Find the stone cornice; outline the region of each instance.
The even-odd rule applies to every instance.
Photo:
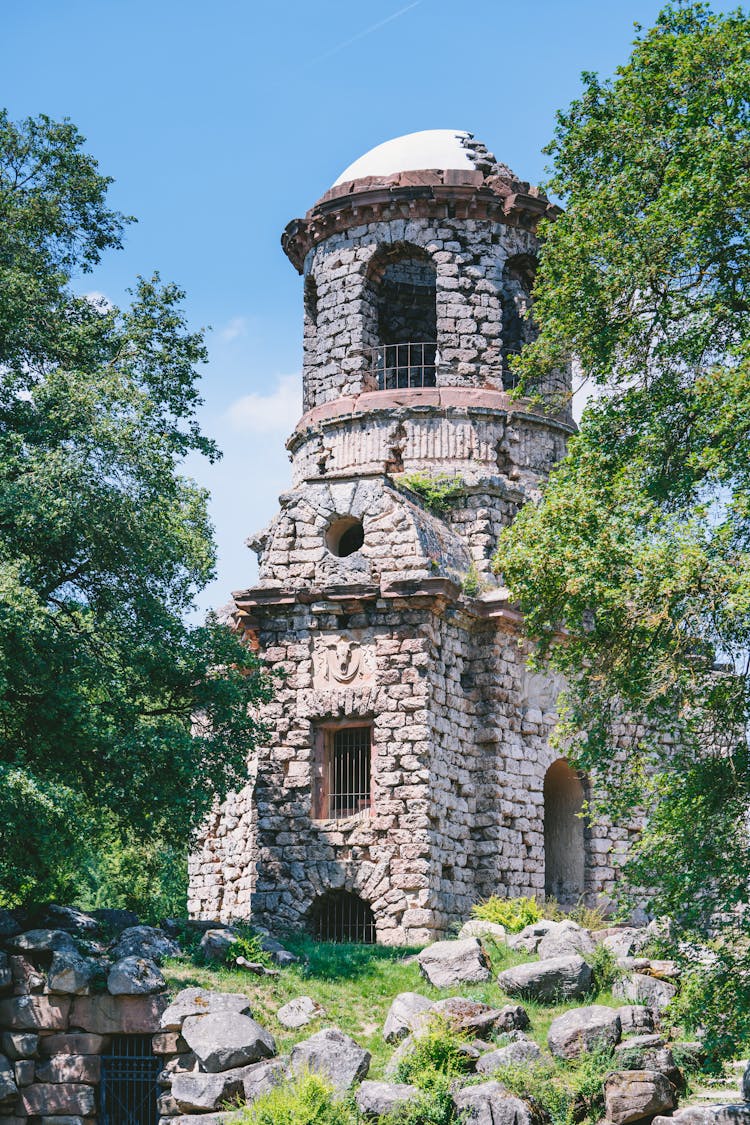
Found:
[[[508,393],[490,388],[454,387],[436,387],[364,392],[355,396],[343,397],[313,408],[303,415],[286,444],[287,449],[293,453],[300,447],[309,432],[319,427],[325,428],[343,421],[348,423],[361,416],[385,415],[400,411],[437,410],[443,413],[470,414],[501,414],[521,420],[539,423],[570,435],[576,432],[575,426],[558,415],[547,414],[532,409],[528,400],[515,399]]]
[[[311,248],[325,239],[352,226],[397,219],[434,218],[485,219],[534,231],[541,217],[555,218],[561,210],[526,183],[495,175],[485,177],[480,171],[460,170],[423,170],[399,173],[385,177],[372,177],[346,182],[331,189],[309,210],[303,219],[294,219],[286,227],[281,238],[282,247],[297,270],[302,273],[306,256]]]

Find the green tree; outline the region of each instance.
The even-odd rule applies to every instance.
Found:
[[[569,679],[559,736],[583,768],[594,769],[607,784],[607,808],[618,817],[646,809],[649,823],[626,871],[630,885],[652,886],[654,910],[671,916],[683,933],[716,932],[720,963],[700,1006],[715,1052],[729,1051],[750,1029],[750,981],[748,976],[750,779],[747,734],[750,712],[750,244],[750,18],[740,10],[718,15],[703,3],[665,6],[652,29],[638,32],[630,60],[607,82],[585,73],[582,96],[557,118],[550,189],[561,197],[566,212],[547,228],[535,296],[538,337],[517,360],[522,392],[530,393],[546,371],[575,357],[575,378],[597,391],[565,460],[552,475],[540,505],[528,505],[500,541],[497,559],[540,653]],[[726,980],[734,980],[734,1001],[728,1006]]]
[[[107,184],[73,124],[40,117],[14,125],[4,111],[0,115],[0,905],[73,891],[91,855],[116,836],[185,851],[188,835],[217,794],[242,782],[257,731],[247,709],[269,691],[256,661],[228,627],[212,617],[199,626],[185,623],[195,595],[213,575],[214,550],[204,491],[180,474],[181,461],[193,451],[214,460],[219,452],[197,427],[197,367],[206,359],[202,336],[186,328],[179,289],[155,278],[138,281],[130,306],[120,310],[75,294],[71,282],[119,244],[127,219],[106,207]]]

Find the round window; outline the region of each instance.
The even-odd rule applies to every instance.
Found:
[[[364,529],[361,521],[352,517],[336,519],[329,527],[326,534],[326,544],[331,553],[338,557],[347,557],[358,551],[364,543]]]

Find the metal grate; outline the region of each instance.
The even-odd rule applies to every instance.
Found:
[[[376,940],[376,929],[374,916],[370,905],[353,893],[342,891],[331,891],[316,900],[311,911],[311,933],[316,940],[340,943],[374,944]]]
[[[432,387],[436,385],[437,344],[433,342],[412,342],[410,343],[386,344],[373,349],[373,366],[379,390],[388,390],[409,388]]]
[[[156,1125],[159,1117],[157,1102],[159,1094],[157,1076],[161,1068],[160,1059],[153,1054],[151,1035],[123,1035],[113,1037],[110,1047],[102,1056],[99,1121],[101,1125]]]
[[[351,726],[330,732],[324,767],[324,798],[323,817],[327,819],[344,819],[371,807],[371,726]]]

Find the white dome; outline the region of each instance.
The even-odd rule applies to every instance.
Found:
[[[345,169],[335,182],[334,187],[349,181],[366,177],[383,177],[401,172],[432,169],[457,169],[474,170],[476,157],[472,135],[466,131],[450,130],[424,130],[399,137],[376,146]]]

